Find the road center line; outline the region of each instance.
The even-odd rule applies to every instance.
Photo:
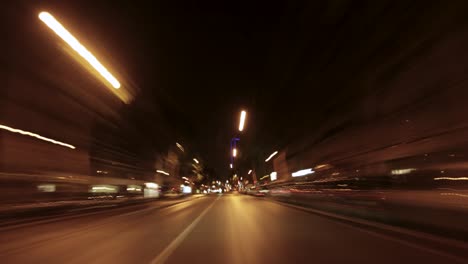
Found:
[[[172,241],[159,255],[150,262],[152,264],[160,264],[165,263],[165,262],[169,257],[172,253],[185,239],[196,226],[198,223],[208,211],[212,208],[215,203],[221,196],[218,196],[213,203],[212,203],[206,208],[203,211],[193,222]]]

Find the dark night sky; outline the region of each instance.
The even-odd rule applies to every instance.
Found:
[[[53,12],[67,18],[66,22],[71,25],[79,24],[77,35],[85,35],[90,43],[100,43],[105,50],[96,52],[100,54],[110,54],[114,63],[136,82],[140,92],[133,104],[130,117],[135,125],[146,129],[140,131],[144,139],[154,137],[163,140],[177,140],[183,142],[209,165],[221,172],[229,166],[229,139],[236,134],[239,110],[244,109],[249,111],[246,134],[243,139],[244,144],[251,142],[262,123],[256,123],[256,109],[269,104],[269,88],[265,82],[266,66],[268,62],[273,39],[277,36],[286,7],[285,3],[260,3],[242,2],[220,4],[215,1],[202,3],[178,2],[171,1],[138,3],[119,1],[75,2],[47,2],[43,4]],[[162,132],[172,135],[163,138],[157,135],[159,126],[170,127]],[[162,143],[162,151],[172,141]],[[158,146],[162,142],[153,142]]]
[[[177,140],[183,142],[209,165],[221,173],[226,173],[229,161],[229,140],[235,134],[240,109],[245,108],[249,113],[246,132],[241,139],[245,154],[266,155],[300,137],[319,138],[335,127],[349,122],[342,120],[356,120],[361,99],[372,90],[380,89],[405,60],[418,55],[416,50],[425,50],[463,15],[463,9],[453,1],[451,5],[429,1],[189,1],[42,1],[42,6],[75,27],[75,34],[93,44],[97,54],[110,60],[135,83],[140,92],[130,108],[129,120],[139,132],[142,140],[162,149]]]

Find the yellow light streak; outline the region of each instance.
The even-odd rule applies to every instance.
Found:
[[[39,19],[42,21],[51,29],[81,56],[109,82],[115,89],[119,89],[121,85],[117,79],[98,61],[96,57],[81,44],[68,30],[63,27],[61,23],[56,20],[50,13],[46,12],[41,12],[39,15]]]

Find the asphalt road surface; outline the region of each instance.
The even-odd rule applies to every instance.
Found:
[[[320,216],[295,209],[260,198],[234,194],[208,196],[183,202],[169,207],[158,208],[157,204],[142,208],[137,206],[110,210],[52,222],[25,225],[17,228],[0,228],[0,263],[7,263],[393,263],[456,263],[454,259],[420,247],[412,245]]]

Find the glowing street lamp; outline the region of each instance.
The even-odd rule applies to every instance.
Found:
[[[73,49],[91,65],[94,69],[116,89],[119,89],[121,85],[117,79],[98,61],[96,57],[81,44],[68,30],[64,28],[62,24],[55,19],[50,13],[46,12],[41,12],[38,17],[43,22],[61,38]]]
[[[239,126],[239,131],[243,131],[246,117],[246,111],[242,110],[241,112]]]
[[[237,155],[237,149],[235,148],[233,148],[232,155],[234,157],[238,156]]]

